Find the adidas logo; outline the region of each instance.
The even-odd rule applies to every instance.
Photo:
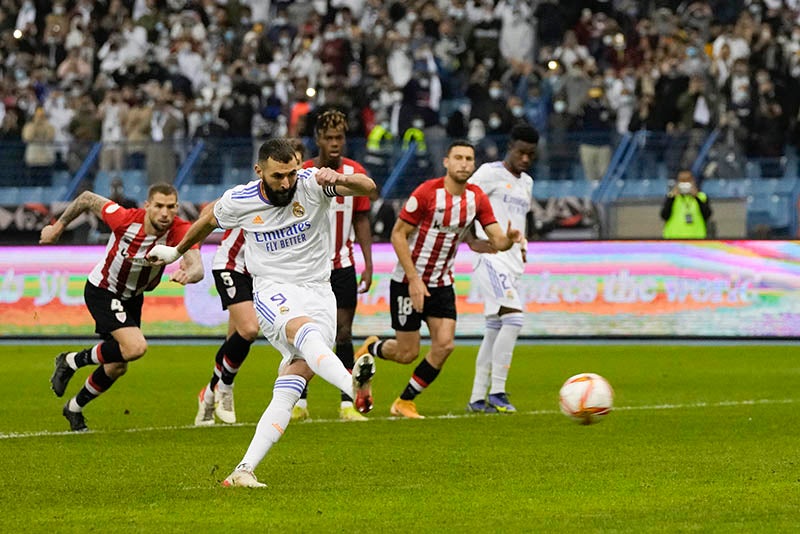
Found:
[[[252,223],[255,224],[263,224],[264,222],[262,218],[258,215],[257,215],[252,219]]]

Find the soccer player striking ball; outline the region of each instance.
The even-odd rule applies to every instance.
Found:
[[[407,386],[391,406],[391,414],[408,418],[421,418],[413,400],[434,381],[454,347],[456,312],[452,268],[457,248],[475,220],[479,221],[485,230],[490,244],[497,250],[509,250],[523,235],[509,223],[505,234],[495,219],[489,200],[480,188],[467,182],[475,169],[474,147],[466,141],[457,141],[451,144],[444,159],[445,176],[426,181],[417,188],[406,202],[392,231],[391,240],[399,261],[394,271],[390,287],[390,307],[395,338],[382,341],[372,335],[356,353],[356,357],[364,353],[405,364],[411,363],[419,357],[421,320],[426,320],[431,336],[431,349],[416,368]]]
[[[474,266],[475,280],[484,301],[484,310],[486,329],[476,360],[475,376],[470,400],[467,409],[474,412],[498,413],[512,413],[517,410],[509,401],[506,389],[506,384],[515,344],[524,321],[523,306],[519,291],[519,281],[524,269],[526,258],[526,243],[522,241],[506,251],[493,254],[480,254]],[[512,129],[507,154],[504,160],[482,164],[468,182],[478,186],[487,194],[498,223],[502,226],[509,223],[516,228],[525,228],[526,216],[530,209],[532,196],[533,180],[527,172],[535,158],[539,134],[532,126],[518,125]],[[481,229],[476,226],[477,237],[484,237]]]
[[[330,284],[330,227],[328,215],[331,199],[338,196],[371,195],[376,188],[374,182],[364,174],[342,175],[328,168],[298,170],[300,163],[290,142],[280,137],[265,142],[260,148],[254,169],[258,179],[227,191],[214,205],[213,210],[204,211],[177,246],[155,247],[147,257],[154,262],[173,262],[217,227],[243,229],[245,236],[245,253],[247,267],[253,278],[253,300],[262,333],[283,356],[271,401],[261,417],[250,445],[241,462],[223,482],[225,486],[265,487],[256,478],[253,471],[284,432],[289,422],[292,409],[309,380],[316,374],[345,392],[352,394],[356,408],[364,414],[372,409],[371,379],[374,373],[374,359],[367,354],[356,362],[351,376],[330,348],[334,340],[336,303]]]
[[[352,369],[354,362],[354,351],[352,341],[352,326],[357,303],[357,293],[367,292],[371,286],[373,270],[371,249],[372,239],[369,216],[370,200],[366,197],[338,197],[333,200],[330,213],[333,252],[330,278],[337,305],[336,354],[347,369]],[[330,110],[320,114],[315,126],[316,140],[320,155],[303,163],[304,168],[327,167],[347,176],[356,173],[367,175],[367,171],[358,162],[341,156],[345,146],[346,118],[342,111]],[[342,420],[359,421],[367,419],[353,407],[352,398],[342,391],[339,415]],[[294,408],[292,415],[293,420],[308,418],[307,388]],[[358,241],[364,260],[364,269],[358,284],[356,276],[353,245],[354,238]]]
[[[253,304],[252,279],[245,266],[245,237],[242,228],[226,230],[213,258],[212,271],[215,283],[223,308],[229,311],[228,335],[216,354],[214,368],[211,379],[198,393],[198,411],[195,418],[195,426],[210,426],[215,424],[215,416],[225,423],[231,424],[236,422],[233,391],[234,380],[250,349],[258,334],[259,325]],[[291,141],[296,153],[298,161],[302,161],[304,150],[301,140],[295,139]],[[213,210],[213,203],[203,208]]]
[[[71,431],[86,431],[87,427],[82,411],[86,404],[108,390],[127,369],[127,363],[143,356],[147,348],[147,342],[140,328],[143,293],[154,289],[162,279],[163,267],[154,267],[144,257],[156,245],[176,245],[190,228],[190,223],[177,217],[178,203],[177,190],[170,184],[156,184],[150,187],[144,209],[127,209],[108,199],[88,191],[81,193],[67,208],[57,222],[41,229],[40,244],[55,244],[68,224],[85,211],[90,211],[102,219],[112,230],[106,249],[106,257],[97,264],[89,275],[84,292],[85,303],[96,324],[96,331],[104,340],[94,346],[77,352],[63,352],[56,357],[54,372],[50,380],[52,389],[58,397],[62,397],[71,378],[78,368],[90,365],[98,365],[79,392],[65,404],[62,413],[69,423]],[[170,280],[184,285],[200,281],[204,273],[199,251],[196,247],[185,254],[179,269],[170,275]]]

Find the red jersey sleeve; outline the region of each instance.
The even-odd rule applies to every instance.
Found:
[[[124,226],[133,221],[139,209],[125,209],[115,202],[109,200],[103,207],[101,211],[101,216],[104,222],[110,227],[112,231],[116,231],[119,227]]]
[[[354,212],[366,212],[370,210],[371,203],[368,197],[363,196],[354,197],[353,204],[353,208]],[[363,174],[368,176],[369,174],[367,171],[360,163],[353,161],[352,164],[354,168],[354,172],[357,174]]]
[[[191,226],[191,223],[180,218],[176,217],[168,234],[167,239],[167,246],[174,246],[178,245],[188,231]],[[190,247],[193,249],[199,249],[200,247],[199,242]]]
[[[476,218],[484,228],[489,225],[497,222],[489,198],[483,190],[476,186],[473,187],[476,194]]]
[[[404,205],[399,215],[400,219],[414,226],[419,226],[424,219],[426,214],[429,210],[429,201],[432,196],[431,194],[426,194],[427,187],[427,183],[424,183],[414,190]]]

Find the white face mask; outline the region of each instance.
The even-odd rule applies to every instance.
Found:
[[[524,108],[520,106],[515,106],[511,108],[511,112],[513,116],[518,118],[523,116],[524,112]]]
[[[490,89],[489,90],[489,94],[491,98],[495,99],[499,99],[502,95],[502,89],[496,88],[492,88]]]
[[[679,182],[678,185],[678,190],[680,194],[685,195],[690,193],[692,189],[692,184],[688,182]]]
[[[495,116],[491,116],[488,121],[488,124],[491,129],[496,129],[500,127],[502,123],[501,119]]]
[[[553,108],[554,107],[554,112],[560,113],[564,112],[566,109],[566,102],[561,100],[554,102]]]

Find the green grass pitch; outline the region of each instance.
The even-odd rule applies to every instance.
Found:
[[[414,367],[379,361],[374,386],[376,406],[368,423],[337,422],[338,392],[317,378],[308,396],[313,421],[293,424],[255,472],[269,487],[264,490],[222,488],[219,483],[239,461],[269,400],[278,361],[277,353],[259,342],[243,367],[235,385],[238,425],[193,428],[197,392],[210,375],[215,346],[153,346],[111,390],[85,410],[91,434],[69,434],[60,410],[63,404],[48,388],[53,358],[60,346],[2,346],[4,371],[0,393],[0,450],[3,456],[0,532],[484,532],[796,532],[800,523],[800,345],[693,346],[689,345],[524,345],[516,349],[508,390],[521,413],[513,415],[467,415],[464,410],[470,390],[476,347],[459,346],[435,383],[417,399],[424,421],[390,419],[388,407],[406,383]],[[616,390],[616,408],[600,425],[576,425],[558,412],[557,395],[563,380],[579,371],[603,374]],[[90,370],[78,371],[64,397],[75,394]]]

